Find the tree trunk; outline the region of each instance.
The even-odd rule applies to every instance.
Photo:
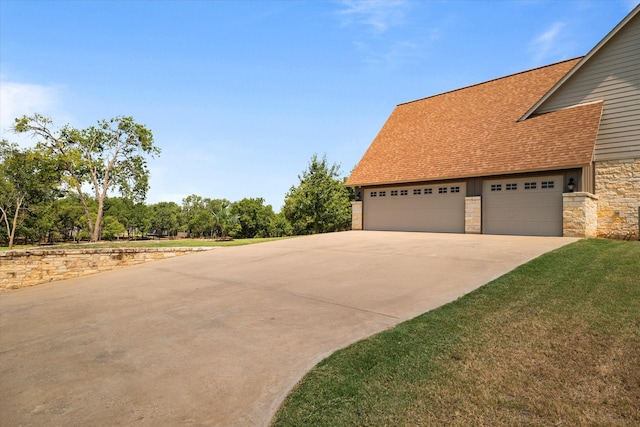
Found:
[[[24,198],[25,197],[18,197],[15,211],[14,216],[12,223],[11,232],[9,236],[9,251],[13,248],[15,233],[17,226],[17,222],[19,214],[19,210]]]
[[[11,228],[9,224],[8,216],[5,210],[1,207],[0,208],[0,212],[2,212],[2,219],[4,220],[6,227],[7,232],[7,236],[10,236],[11,234]],[[11,249],[11,246],[9,246],[9,249]]]
[[[88,206],[84,197],[84,195],[80,186],[76,186],[76,190],[78,193],[78,197],[81,203],[87,220],[87,224],[89,229],[90,238],[93,236],[94,232],[94,226]]]
[[[94,228],[91,234],[91,242],[98,242],[100,239],[101,225],[104,206],[104,198],[100,198],[98,201],[98,210],[95,223],[94,224]]]

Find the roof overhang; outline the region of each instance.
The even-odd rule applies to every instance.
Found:
[[[586,63],[612,38],[631,20],[640,12],[640,3],[592,49],[566,74],[541,98],[518,120],[521,121],[525,120],[535,113],[536,110],[550,97]]]

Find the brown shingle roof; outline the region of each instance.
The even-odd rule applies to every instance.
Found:
[[[397,106],[345,184],[354,186],[411,182],[557,169],[587,165],[591,162],[602,109],[602,102],[583,105],[537,116],[518,123],[519,118],[563,76],[578,62],[578,58],[461,89]]]

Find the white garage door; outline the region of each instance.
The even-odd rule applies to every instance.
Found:
[[[464,233],[465,201],[466,190],[465,183],[460,183],[377,189],[365,189],[363,208],[364,230],[420,231]]]
[[[485,234],[534,235],[539,236],[562,236],[562,198],[563,176],[550,176],[548,177],[538,177],[513,179],[485,180],[483,186],[483,228]]]

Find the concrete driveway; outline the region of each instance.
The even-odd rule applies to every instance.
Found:
[[[352,231],[299,238],[242,247],[225,248],[0,294],[0,422],[1,426],[34,425],[96,426],[111,425],[181,425],[266,426],[289,390],[314,365],[335,350],[453,300],[541,254],[576,240],[563,238]]]

